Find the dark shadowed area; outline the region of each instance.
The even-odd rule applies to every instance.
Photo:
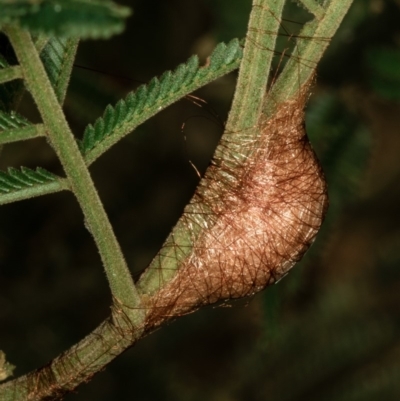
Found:
[[[400,216],[398,212],[400,168],[400,0],[356,0],[320,66],[315,87],[307,109],[306,127],[312,144],[323,165],[329,186],[330,210],[319,236],[305,258],[282,281],[252,298],[204,309],[166,325],[134,346],[65,400],[70,401],[158,401],[290,401],[367,401],[400,399],[400,312]],[[83,223],[81,212],[72,194],[62,192],[0,207],[0,347],[15,366],[17,376],[43,365],[93,330],[109,314],[110,295],[97,250]],[[200,107],[187,98],[171,106],[127,136],[92,165],[91,171],[132,272],[135,277],[149,264],[193,193],[199,178],[191,163],[203,174],[223,129],[234,88],[236,74],[231,74],[194,93],[208,103]],[[106,105],[117,101],[139,85],[187,60],[195,52],[203,62],[218,42],[244,36],[251,3],[220,0],[141,0],[124,2],[135,9],[124,34],[107,41],[81,42],[66,102],[66,114],[75,133],[80,139],[85,126],[101,115]],[[57,173],[62,170],[53,152],[43,139],[7,145],[1,152],[0,167],[18,166],[43,167]],[[293,2],[286,11],[281,33],[295,34],[308,15]],[[20,104],[20,112],[34,119],[39,118],[28,96]],[[279,38],[280,53],[290,46],[287,36]],[[282,58],[277,53],[276,67]]]

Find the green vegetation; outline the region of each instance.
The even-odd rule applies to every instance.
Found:
[[[40,321],[36,336],[28,331],[25,339],[6,337],[0,344],[19,377],[71,348],[54,361],[51,369],[39,370],[0,386],[1,400],[24,400],[31,391],[34,399],[56,398],[85,381],[143,336],[143,294],[167,283],[146,273],[135,285],[131,277],[146,267],[193,191],[192,180],[177,202],[175,194],[159,192],[157,174],[173,162],[171,146],[180,128],[163,138],[147,120],[162,111],[154,121],[163,121],[168,106],[241,66],[233,103],[225,130],[239,134],[237,141],[249,138],[247,129],[256,125],[261,113],[272,114],[279,104],[291,99],[313,73],[351,1],[303,1],[285,6],[283,1],[274,1],[273,14],[265,1],[253,6],[246,43],[240,40],[246,31],[238,31],[238,38],[216,45],[207,62],[194,55],[185,62],[182,53],[161,62],[163,51],[151,50],[147,62],[142,49],[123,56],[143,58],[143,70],[160,78],[142,75],[148,83],[129,91],[116,80],[80,74],[69,83],[79,39],[106,38],[122,31],[129,9],[106,1],[4,1],[0,2],[1,45],[0,50],[0,134],[4,170],[0,174],[0,204],[7,203],[1,234],[11,251],[2,251],[2,282],[22,282],[15,288],[1,290],[0,305],[7,312]],[[164,342],[158,333],[145,341],[152,350],[143,358],[139,349],[136,364],[123,357],[92,382],[100,391],[85,394],[86,386],[68,399],[131,399],[135,393],[139,399],[272,399],[276,400],[301,399],[359,400],[382,398],[396,400],[397,365],[395,359],[397,326],[390,313],[395,296],[378,300],[377,291],[394,291],[397,259],[395,235],[380,244],[380,254],[363,260],[367,271],[348,268],[339,255],[356,247],[355,233],[363,229],[361,217],[356,217],[353,231],[341,227],[354,213],[361,198],[366,209],[369,201],[382,196],[390,180],[368,191],[360,183],[372,151],[370,132],[357,118],[358,109],[349,107],[357,95],[342,84],[341,71],[329,72],[334,68],[333,57],[346,60],[345,45],[334,44],[316,78],[326,85],[316,89],[307,112],[307,132],[323,165],[329,186],[331,206],[324,228],[304,261],[285,280],[259,296],[245,309],[202,311],[160,331],[170,337]],[[396,99],[396,46],[392,43],[383,48],[373,43],[356,61],[366,67],[365,88],[390,99]],[[195,122],[186,123],[185,159],[174,168],[194,177],[188,158],[203,172],[210,157],[199,158],[194,143],[213,142],[190,133]],[[355,1],[336,43],[372,24],[367,6]],[[248,15],[235,16],[222,0],[209,5],[220,13],[233,14],[214,36],[225,38],[232,29],[232,20],[247,22]],[[127,396],[119,386],[107,396],[107,380],[114,370],[136,389]],[[228,349],[232,356],[215,353],[207,363],[195,351],[207,338],[211,345],[202,349]],[[282,49],[281,34],[285,34],[286,19],[309,21],[304,26],[288,29],[295,37]],[[149,195],[155,208],[148,216],[148,223],[159,228],[143,228],[140,207],[144,208]],[[111,315],[93,331],[106,314],[110,301],[99,266],[102,261],[112,293]],[[109,58],[101,52],[97,68],[108,71],[119,62],[114,53]],[[74,318],[53,300],[63,291],[69,292],[63,303],[74,305]],[[83,221],[96,242],[96,251],[83,229],[73,228]],[[329,78],[332,74],[343,88],[343,93],[332,88]],[[163,151],[166,165],[154,158],[154,165],[149,167],[149,159]],[[0,363],[2,377],[12,372],[5,360]],[[155,13],[151,25],[161,27],[166,7],[162,18]],[[43,234],[38,233],[39,217],[45,215]],[[373,237],[360,236],[365,251]],[[224,80],[214,83],[222,99]],[[165,261],[177,271],[178,257]],[[45,317],[50,308],[58,309],[48,322]],[[74,195],[84,215],[78,211],[68,192]],[[173,214],[166,218],[164,210],[170,203]],[[163,281],[171,279],[161,263]],[[15,298],[16,312],[8,311],[13,303],[6,300]],[[245,346],[238,343],[245,327]],[[37,107],[27,101],[26,88]],[[156,359],[170,367],[153,366]],[[139,15],[151,6],[139,5]],[[95,46],[94,42],[81,42],[82,47]],[[221,319],[228,319],[220,335]],[[9,325],[5,319],[1,330],[6,332]],[[50,198],[42,195],[64,191]],[[23,276],[35,277],[23,284]],[[151,35],[146,49],[152,49]],[[167,131],[167,124],[155,122]],[[232,347],[224,344],[231,337]],[[265,74],[272,66],[272,76]],[[348,248],[340,241],[349,241]]]

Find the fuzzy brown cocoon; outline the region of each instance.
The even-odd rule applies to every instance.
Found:
[[[150,327],[156,326],[167,318],[187,313],[201,306],[223,300],[242,297],[254,294],[280,278],[298,261],[313,242],[322,222],[327,206],[327,191],[324,176],[306,135],[304,127],[304,106],[308,96],[308,87],[300,92],[299,98],[287,102],[278,107],[273,117],[261,122],[259,136],[248,143],[234,143],[234,135],[225,134],[220,145],[219,157],[212,162],[183,216],[190,234],[198,225],[203,228],[193,242],[192,251],[182,262],[176,275],[149,299],[147,323]],[[239,152],[246,152],[252,149],[243,163],[237,156]]]

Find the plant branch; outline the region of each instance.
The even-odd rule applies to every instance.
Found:
[[[29,187],[24,188],[20,190],[9,192],[11,193],[0,193],[0,205],[11,203],[22,200],[29,199],[36,196],[44,195],[58,192],[70,189],[69,186],[68,181],[62,178],[56,178],[54,181],[47,183],[40,184]]]
[[[125,330],[114,322],[121,321],[120,310],[114,309],[112,315],[102,323],[90,334],[78,343],[43,367],[17,379],[0,385],[0,400],[5,401],[40,401],[46,399],[59,399],[63,394],[71,391],[83,382],[89,380],[91,376],[102,369],[109,363],[141,337],[142,333],[130,325],[129,319],[125,316],[126,321]]]
[[[298,2],[302,4],[306,9],[316,17],[316,19],[321,20],[324,16],[325,12],[324,7],[320,5],[317,1],[318,0],[298,0]]]
[[[133,120],[116,127],[113,131],[111,135],[107,137],[92,149],[86,152],[82,151],[87,166],[89,166],[99,157],[122,138],[152,116],[188,94],[221,77],[236,69],[239,65],[242,58],[242,52],[236,39],[227,45],[219,44],[211,56],[217,59],[217,67],[209,65],[200,67],[198,72],[193,81],[179,88],[177,92],[172,93],[168,91],[167,96],[161,99],[156,98],[151,106],[147,107],[138,117]],[[45,128],[41,123],[37,125],[5,130],[1,132],[0,139],[0,144],[14,142],[46,135]],[[30,193],[30,197],[40,196],[51,193],[51,189],[49,187],[43,194],[38,190]],[[24,196],[17,200],[27,199]]]
[[[49,36],[43,33],[39,33],[37,37],[34,38],[34,40],[35,46],[39,54],[40,54],[50,39]]]
[[[20,66],[11,66],[13,67],[9,67],[1,69],[0,70],[0,84],[8,82],[13,80],[22,78],[22,72]]]
[[[69,127],[57,98],[29,33],[21,29],[9,26],[6,30],[22,69],[25,82],[33,97],[41,114],[49,139],[63,166],[72,189],[82,209],[87,227],[92,234],[100,253],[113,296],[120,304],[127,308],[127,313],[132,320],[138,322],[142,320],[138,310],[141,302],[134,285],[133,281],[105,211],[96,190],[85,163]]]
[[[248,27],[243,56],[240,67],[238,80],[232,105],[226,126],[226,132],[232,135],[242,135],[249,134],[250,136],[256,134],[254,128],[258,125],[270,70],[276,41],[281,19],[281,16],[285,0],[254,0]]]
[[[46,136],[45,128],[43,124],[36,124],[34,125],[30,125],[20,128],[10,129],[0,132],[0,145],[4,144],[36,138]]]
[[[266,114],[271,114],[276,105],[291,98],[296,95],[297,89],[310,80],[315,71],[316,67],[323,55],[332,38],[347,12],[353,0],[331,0],[326,8],[324,16],[321,20],[315,19],[307,23],[298,35],[295,48],[291,57],[265,100],[263,109]]]

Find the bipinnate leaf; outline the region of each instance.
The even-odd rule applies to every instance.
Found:
[[[56,192],[67,189],[67,186],[65,180],[44,169],[39,167],[35,170],[24,167],[19,168],[21,169],[10,168],[6,171],[0,171],[0,204],[3,204],[29,198],[37,195]]]
[[[198,56],[193,56],[185,63],[178,66],[175,71],[167,71],[159,78],[154,78],[146,85],[142,85],[134,92],[129,93],[125,99],[120,101],[114,106],[108,105],[102,117],[98,118],[93,125],[89,124],[85,130],[83,138],[80,144],[81,149],[89,164],[122,138],[148,119],[160,111],[191,92],[224,75],[238,67],[242,56],[242,49],[238,40],[234,39],[227,45],[221,42],[213,52],[206,66],[199,66]]]
[[[4,0],[0,0],[0,29],[2,24],[15,23],[36,33],[45,33],[49,35],[68,37],[93,38],[107,38],[115,34],[122,32],[124,28],[124,21],[130,14],[130,8],[119,6],[110,1],[92,0],[20,0],[16,1]]]

